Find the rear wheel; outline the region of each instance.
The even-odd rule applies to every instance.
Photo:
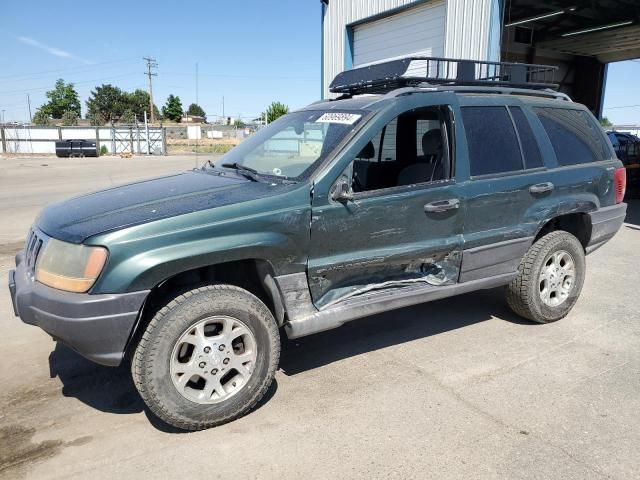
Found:
[[[204,429],[230,421],[248,412],[262,397],[272,382],[279,359],[280,348],[278,328],[270,311],[259,299],[247,291],[237,287],[226,285],[212,285],[195,289],[178,296],[157,313],[148,325],[134,354],[132,369],[134,382],[141,396],[150,409],[165,422],[181,429],[192,430]]]
[[[565,231],[554,231],[544,236],[533,244],[521,262],[516,276],[509,285],[507,291],[507,301],[512,310],[519,315],[539,323],[547,323],[556,321],[566,316],[578,299],[583,285],[586,265],[583,247],[576,237]]]

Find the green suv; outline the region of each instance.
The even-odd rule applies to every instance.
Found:
[[[586,271],[585,256],[614,236],[625,218],[625,170],[595,118],[585,107],[548,88],[549,82],[535,78],[541,66],[412,58],[346,72],[335,78],[332,88],[338,99],[318,102],[281,118],[254,134],[218,161],[200,169],[103,190],[47,207],[36,220],[8,281],[16,314],[97,363],[116,367],[127,358],[137,390],[151,410],[164,421],[183,429],[202,429],[233,420],[254,407],[270,386],[279,363],[280,331],[294,338],[330,329],[357,318],[480,289],[505,287],[507,304],[520,316],[541,324],[558,320],[568,314],[580,295]]]

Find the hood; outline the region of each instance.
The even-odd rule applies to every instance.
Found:
[[[40,215],[37,221],[38,228],[48,235],[61,240],[80,244],[86,238],[102,233],[157,220],[263,197],[273,194],[279,185],[260,182],[254,182],[232,173],[223,176],[207,171],[194,170],[178,174],[146,180],[103,190],[70,199],[47,207]]]

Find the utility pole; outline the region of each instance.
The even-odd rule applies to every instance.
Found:
[[[142,57],[147,63],[147,72],[144,74],[148,76],[149,87],[150,105],[150,111],[151,123],[153,124],[155,120],[153,107],[154,103],[153,99],[152,82],[152,76],[157,76],[157,73],[152,73],[152,68],[157,68],[158,64],[157,64],[155,59],[147,57]]]
[[[225,106],[224,95],[222,98],[222,112],[223,122],[226,122],[225,110]]]
[[[30,123],[32,123],[32,114],[31,110],[30,97],[28,93],[27,95],[28,107]]]
[[[2,109],[1,123],[3,126],[5,122],[4,121],[4,115],[5,111],[6,110]]]

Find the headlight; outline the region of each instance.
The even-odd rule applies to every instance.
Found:
[[[94,283],[104,267],[108,254],[107,248],[88,246],[68,243],[53,239],[49,239],[44,250],[40,255],[36,264],[35,275],[36,280],[48,286],[65,291],[80,293],[88,291]]]

